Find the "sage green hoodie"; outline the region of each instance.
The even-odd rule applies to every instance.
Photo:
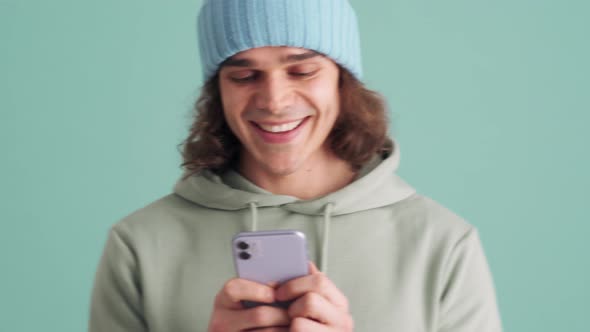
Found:
[[[111,228],[96,275],[90,313],[89,330],[109,332],[128,331],[181,332],[188,331],[206,331],[215,295],[228,279],[235,277],[230,242],[233,235],[246,230],[296,229],[306,233],[311,258],[348,298],[356,331],[387,331],[406,332],[423,331],[488,332],[501,330],[493,283],[476,229],[448,210],[427,197],[420,195],[395,174],[399,161],[399,148],[394,144],[394,152],[390,156],[377,157],[364,168],[355,181],[338,191],[317,199],[305,201],[289,196],[274,195],[258,187],[232,170],[220,176],[207,172],[178,181],[173,192],[126,217]]]

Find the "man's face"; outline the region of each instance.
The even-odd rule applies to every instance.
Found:
[[[219,81],[224,115],[229,126],[242,144],[240,159],[240,165],[253,169],[257,169],[270,175],[287,175],[303,168],[309,169],[321,162],[325,162],[330,154],[326,140],[340,111],[338,82],[339,78],[339,69],[332,60],[312,51],[300,48],[282,47],[265,47],[247,50],[233,56],[222,65],[219,74]]]

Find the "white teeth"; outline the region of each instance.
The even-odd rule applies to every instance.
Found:
[[[303,120],[303,119],[292,122],[286,123],[279,125],[272,125],[258,124],[260,128],[261,128],[266,131],[274,133],[279,133],[286,132],[292,130],[298,126]]]

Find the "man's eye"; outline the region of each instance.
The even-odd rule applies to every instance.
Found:
[[[239,83],[243,83],[255,80],[256,78],[256,74],[253,74],[245,76],[240,76],[234,77],[230,76],[230,79],[235,82]]]
[[[312,71],[310,72],[291,72],[290,74],[293,76],[301,77],[305,77],[313,75],[315,72],[316,71]]]

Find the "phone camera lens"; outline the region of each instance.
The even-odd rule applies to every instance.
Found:
[[[237,247],[242,250],[245,250],[249,248],[249,245],[245,242],[241,241],[237,243]]]
[[[240,252],[239,257],[244,260],[246,260],[250,259],[251,255],[247,252],[243,251],[244,252]]]

